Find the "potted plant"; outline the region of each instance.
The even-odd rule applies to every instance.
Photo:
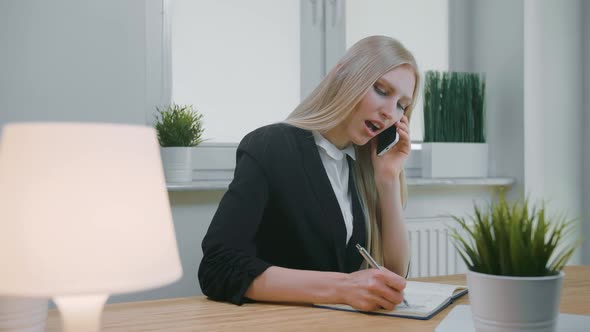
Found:
[[[560,293],[564,274],[562,270],[580,243],[571,237],[575,231],[575,220],[567,220],[564,216],[553,218],[548,217],[545,204],[529,207],[528,199],[509,203],[502,194],[499,201],[490,205],[488,210],[475,207],[474,215],[467,219],[454,216],[460,227],[451,231],[454,245],[468,268],[467,279],[472,314],[476,331],[554,331],[559,308]]]
[[[474,73],[426,71],[424,89],[424,142],[422,146],[422,176],[427,178],[438,177],[486,177],[488,164],[488,149],[484,136],[485,76]],[[467,157],[469,158],[469,162],[456,162]]]
[[[161,148],[161,152],[166,181],[169,182],[188,182],[192,181],[192,167],[191,148],[196,146],[203,141],[202,136],[204,130],[202,120],[202,115],[198,111],[194,110],[192,105],[182,105],[172,104],[162,109],[157,108],[155,127]]]

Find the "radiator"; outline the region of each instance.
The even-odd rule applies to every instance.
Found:
[[[452,243],[451,233],[449,225],[456,227],[457,225],[453,220],[446,218],[441,218],[433,220],[429,219],[417,221],[408,220],[407,224],[410,246],[410,266],[409,277],[419,277],[438,276],[461,273],[465,273],[467,270],[465,265]]]

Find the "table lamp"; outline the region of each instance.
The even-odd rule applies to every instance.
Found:
[[[176,281],[182,274],[166,186],[155,130],[144,126],[90,123],[17,123],[4,126],[0,143],[0,262],[2,269],[0,276],[0,295],[31,297],[52,297],[60,310],[64,331],[99,331],[101,311],[109,294],[131,292],[154,288]]]

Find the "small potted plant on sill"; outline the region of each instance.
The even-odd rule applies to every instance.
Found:
[[[192,157],[191,159],[192,148],[203,142],[202,135],[204,130],[202,120],[202,115],[198,111],[194,110],[192,105],[181,105],[173,104],[161,109],[157,107],[156,121],[154,125],[157,132],[159,143],[161,147],[161,152],[166,181],[171,183],[186,182],[192,181]]]
[[[426,178],[457,177],[486,177],[488,172],[488,147],[485,141],[485,76],[475,73],[427,71],[425,76],[424,91],[424,141],[422,145],[422,176]],[[456,162],[468,157],[470,162]]]
[[[467,219],[453,216],[460,226],[451,232],[455,247],[468,268],[467,279],[472,314],[476,330],[500,332],[517,331],[554,331],[559,313],[559,305],[563,276],[562,269],[581,242],[573,237],[575,230],[575,220],[568,220],[564,217],[548,218],[545,204],[530,207],[527,199],[509,203],[502,194],[498,202],[490,204],[489,209],[482,209],[475,206],[474,215]]]

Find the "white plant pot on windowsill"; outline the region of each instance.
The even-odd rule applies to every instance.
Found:
[[[471,308],[475,327],[478,332],[509,332],[514,331],[551,332],[555,331],[559,309],[560,297],[564,272],[554,276],[536,277],[516,277],[492,275],[468,271],[467,278]]]
[[[184,183],[192,181],[192,147],[161,147],[161,154],[165,177],[167,183]]]
[[[488,176],[488,143],[423,143],[421,152],[422,164],[422,177],[427,178],[442,178],[449,177],[456,178],[460,177],[465,178],[484,177]]]
[[[45,331],[46,320],[48,311],[48,299],[38,298],[16,297],[8,297],[2,296],[0,299],[0,331],[25,332],[41,332]]]

